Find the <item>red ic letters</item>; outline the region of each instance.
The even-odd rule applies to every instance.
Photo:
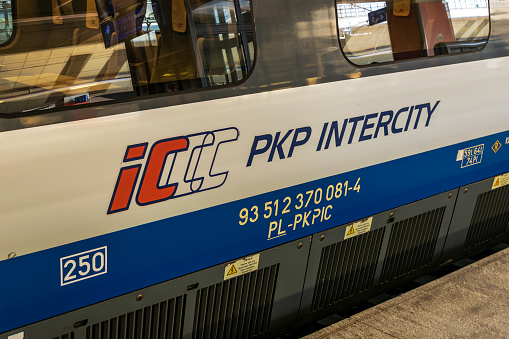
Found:
[[[237,140],[239,134],[237,128],[228,128],[219,130],[206,132],[185,136],[160,140],[153,143],[146,161],[145,156],[149,143],[134,144],[127,147],[124,157],[123,162],[132,164],[121,168],[117,180],[107,213],[111,214],[124,211],[129,209],[144,162],[145,164],[135,199],[137,205],[142,206],[148,205],[222,186],[226,180],[228,172],[214,165],[220,146],[225,143]]]

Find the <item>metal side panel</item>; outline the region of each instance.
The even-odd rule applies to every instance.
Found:
[[[491,178],[478,182],[460,188],[454,214],[451,223],[444,249],[444,252],[440,261],[444,263],[482,250],[497,242],[501,241],[509,236],[509,185],[507,185],[507,177],[500,176],[496,176]]]
[[[277,247],[188,275],[140,290],[15,330],[0,334],[0,339],[6,339],[10,336],[23,332],[23,339],[52,339],[56,338],[91,339],[153,339],[230,338],[234,339],[258,337],[265,337],[283,328],[288,328],[295,322],[298,312],[311,241],[310,236]]]
[[[383,288],[383,284],[400,281],[436,266],[441,253],[451,218],[458,190],[453,190],[429,198],[372,216],[354,223],[346,224],[324,232],[318,233],[313,236],[308,267],[299,316],[299,324],[334,310],[341,309],[372,294],[375,289],[378,291]]]
[[[447,227],[442,227],[444,219],[445,219],[448,225],[450,218],[443,218],[445,215],[446,206],[439,206],[435,208],[415,215],[393,223],[391,227],[391,231],[383,263],[381,274],[378,281],[382,284],[395,280],[408,274],[432,266],[440,253],[441,245],[443,242],[445,233],[439,238],[440,230],[446,230]]]

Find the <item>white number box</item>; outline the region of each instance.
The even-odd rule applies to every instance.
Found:
[[[107,273],[107,246],[102,247],[83,252],[65,257],[60,258],[60,276],[61,286],[62,286],[94,277]]]
[[[470,147],[463,150],[461,168],[462,168],[474,165],[481,163],[484,149],[484,144],[483,144],[475,146],[471,147]]]

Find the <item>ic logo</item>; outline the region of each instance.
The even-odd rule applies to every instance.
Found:
[[[239,132],[234,127],[184,136],[159,140],[153,143],[147,158],[145,158],[149,144],[147,142],[128,146],[124,155],[123,162],[126,166],[121,167],[107,213],[111,214],[128,210],[135,191],[138,186],[135,200],[137,205],[143,206],[219,187],[223,185],[227,178],[228,172],[217,170],[214,166],[218,152],[222,144],[238,140]],[[139,185],[137,185],[143,165],[145,164]]]

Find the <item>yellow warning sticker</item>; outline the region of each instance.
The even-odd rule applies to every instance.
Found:
[[[260,254],[254,254],[256,255],[249,256],[226,265],[225,270],[224,276],[224,280],[232,278],[254,271],[258,269]]]
[[[354,223],[347,225],[345,232],[345,236],[344,239],[346,239],[354,237],[367,232],[370,231],[372,223],[372,217],[369,217]]]
[[[495,189],[509,184],[509,173],[505,173],[505,174],[495,177],[492,185],[492,189]]]
[[[497,140],[493,146],[491,147],[494,152],[497,153],[497,152],[502,146],[502,144]]]
[[[239,272],[236,269],[234,264],[232,264],[230,269],[228,271],[227,276],[233,275],[234,274]]]

